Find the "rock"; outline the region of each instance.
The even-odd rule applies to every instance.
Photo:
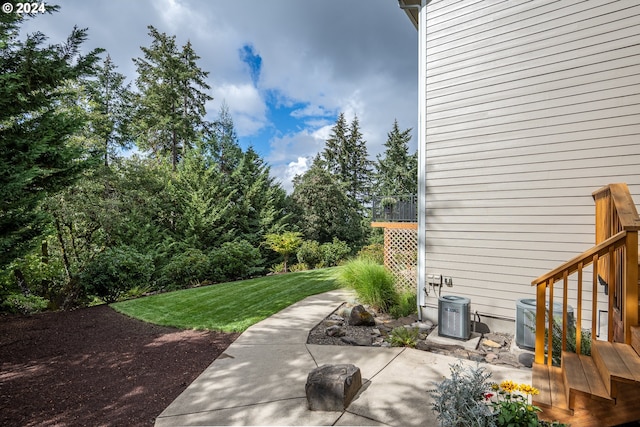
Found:
[[[342,337],[346,335],[346,331],[340,326],[338,325],[334,325],[325,329],[325,332],[327,336],[336,337]]]
[[[340,338],[344,342],[351,345],[360,346],[370,346],[372,342],[371,338],[357,337],[352,337],[344,336]]]
[[[482,342],[482,344],[488,347],[494,348],[498,348],[502,347],[502,345],[492,340],[487,339],[485,338]]]
[[[375,326],[375,320],[372,314],[365,309],[362,305],[356,305],[351,311],[349,318],[349,325],[354,326]]]
[[[433,328],[433,323],[429,321],[424,321],[426,322],[415,322],[410,325],[411,327],[416,328],[422,333],[426,333],[430,332]]]
[[[316,411],[342,411],[346,409],[362,385],[361,373],[359,368],[351,364],[342,364],[340,365],[323,365],[313,370],[308,376],[305,388],[309,409]]]
[[[346,319],[350,317],[350,314],[352,309],[349,307],[344,307],[340,309],[337,316]]]
[[[325,320],[324,323],[325,326],[330,327],[338,325],[342,325],[343,323],[342,321],[332,320]]]
[[[521,353],[518,357],[518,362],[528,368],[531,368],[533,364],[535,358],[535,354],[529,353],[524,352],[526,353]]]
[[[502,347],[503,346],[507,343],[507,341],[504,336],[493,333],[488,333],[490,334],[485,334],[484,337],[485,339],[490,340],[497,343]]]
[[[332,321],[343,322],[344,322],[345,318],[336,314],[331,314],[328,319]]]
[[[375,336],[380,336],[381,334],[380,330],[376,328],[375,328],[371,330],[371,334]]]
[[[493,353],[488,353],[485,357],[485,361],[488,363],[492,363],[497,359],[500,357],[497,354]]]
[[[484,362],[485,360],[486,355],[476,352],[470,352],[469,355],[469,360],[471,360],[477,362]]]

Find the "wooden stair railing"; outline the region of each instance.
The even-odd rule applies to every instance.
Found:
[[[637,399],[640,394],[640,330],[638,326],[640,263],[638,257],[638,234],[640,219],[626,184],[611,184],[593,193],[596,204],[596,245],[569,261],[533,281],[531,285],[536,286],[536,334],[533,385],[540,389],[541,395],[536,401],[553,418],[582,425],[614,425],[640,419],[640,406]],[[553,367],[553,333],[548,333],[545,344],[545,329],[553,331],[553,303],[556,297],[562,300],[562,367]],[[591,295],[591,317],[592,357],[581,355],[581,339],[583,308],[583,291]],[[602,280],[609,285],[607,304],[607,341],[596,341],[598,302],[598,288]],[[576,353],[567,353],[568,300],[569,288],[574,286],[576,309],[575,323],[576,333]],[[591,286],[583,287],[583,271],[588,265],[592,266]],[[554,284],[562,282],[562,296],[554,296]]]

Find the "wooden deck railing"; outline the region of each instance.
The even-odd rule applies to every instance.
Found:
[[[576,352],[580,353],[581,345],[583,285],[583,269],[591,264],[593,269],[591,289],[591,336],[595,340],[598,305],[598,275],[609,284],[609,291],[607,304],[608,330],[607,339],[612,342],[616,337],[614,324],[616,319],[620,326],[619,340],[630,344],[631,336],[631,326],[638,325],[638,230],[640,230],[640,219],[626,184],[611,184],[593,193],[596,204],[596,245],[571,260],[533,281],[532,285],[536,286],[536,329],[535,362],[542,364],[545,359],[545,327],[548,328],[547,357],[547,364],[551,366],[552,362],[554,284],[562,280],[562,349],[566,351],[566,341],[568,321],[568,292],[570,284],[569,277],[576,274]],[[614,311],[620,315],[619,319],[615,318]]]

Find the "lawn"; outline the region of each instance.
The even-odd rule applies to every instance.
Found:
[[[124,314],[150,323],[187,329],[212,330],[227,332],[242,332],[252,325],[309,296],[338,288],[335,282],[336,268],[326,268],[257,278],[166,293],[115,303],[111,307]]]

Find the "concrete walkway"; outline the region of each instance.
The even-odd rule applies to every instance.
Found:
[[[338,290],[309,297],[250,327],[177,398],[156,418],[157,427],[187,425],[271,425],[294,426],[308,425],[365,426],[437,426],[436,415],[430,408],[431,400],[428,390],[450,373],[449,366],[460,359],[407,348],[388,348],[312,345],[306,344],[308,332],[344,302],[353,300],[352,294],[343,290]],[[350,363],[361,369],[363,387],[347,409],[341,412],[310,411],[307,407],[305,385],[308,373],[320,365]],[[531,383],[531,370],[498,367],[484,364],[493,372],[492,381],[510,380]],[[474,367],[474,362],[463,361]]]

